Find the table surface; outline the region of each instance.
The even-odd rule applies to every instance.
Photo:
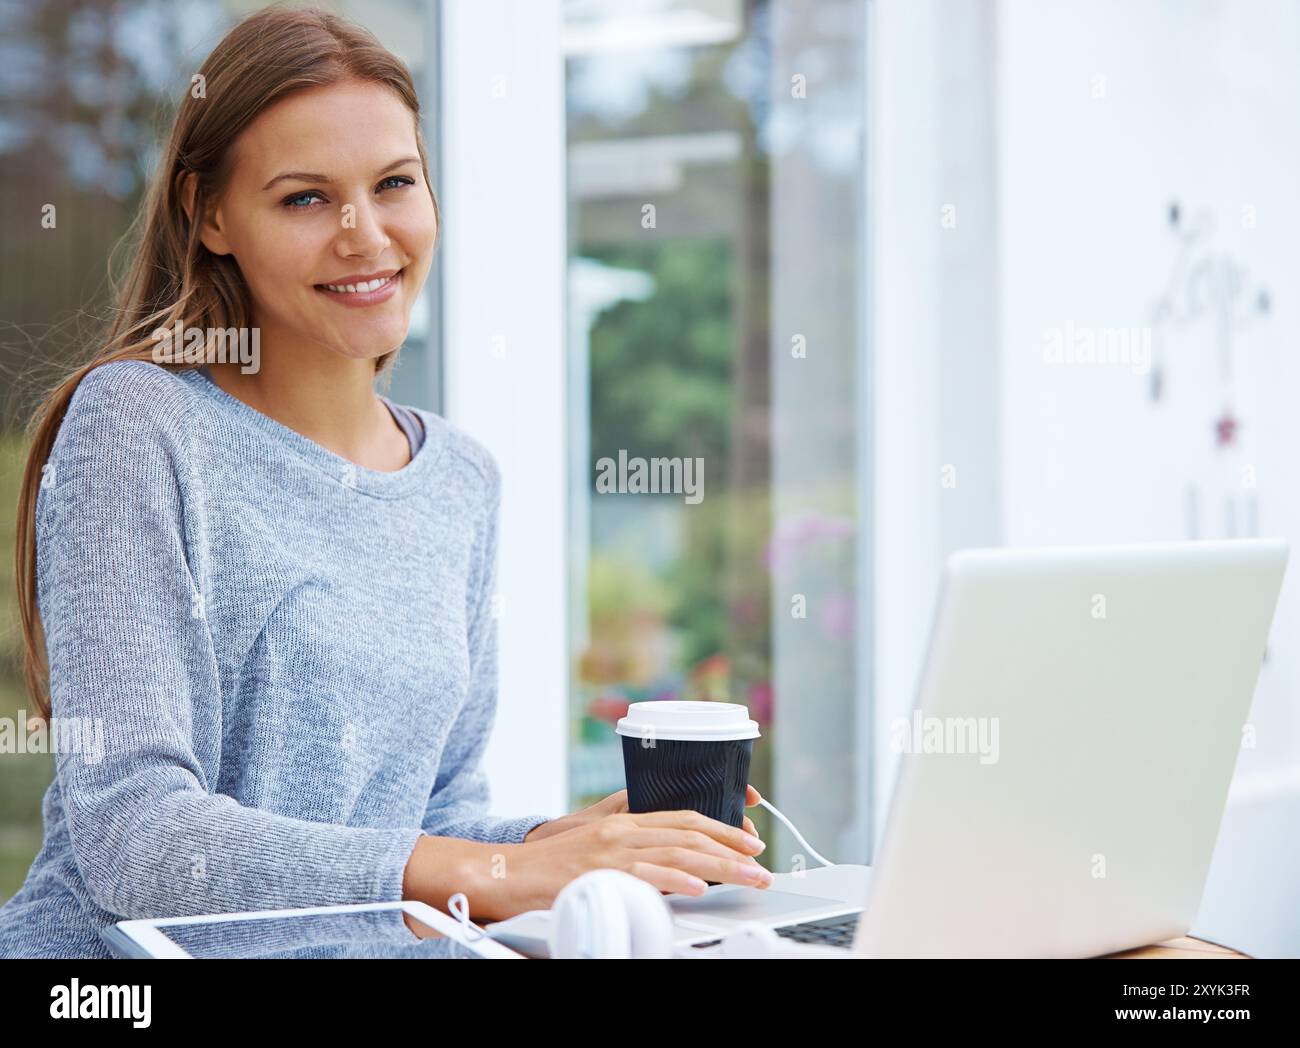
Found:
[[[1179,938],[1111,955],[1109,959],[1248,959],[1246,955],[1226,947],[1188,936]]]

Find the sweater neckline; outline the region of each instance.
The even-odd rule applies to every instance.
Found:
[[[377,497],[398,497],[411,491],[432,468],[441,451],[443,433],[434,424],[432,413],[417,407],[408,407],[419,417],[424,429],[424,439],[409,463],[394,472],[369,469],[341,456],[256,409],[217,385],[204,367],[185,369],[180,375],[200,393],[273,442],[293,452],[343,487]],[[376,393],[391,413],[393,404],[386,396]]]

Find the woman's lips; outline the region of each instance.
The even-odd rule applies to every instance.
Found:
[[[405,269],[401,269],[375,290],[367,291],[335,291],[322,284],[315,285],[317,291],[334,301],[346,306],[357,308],[372,306],[386,301],[394,295]]]

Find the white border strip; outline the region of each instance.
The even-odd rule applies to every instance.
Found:
[[[484,765],[492,787],[492,815],[564,814],[568,801],[566,426],[564,315],[566,250],[565,106],[560,0],[480,0],[443,5],[442,40],[443,299],[445,416],[486,445],[496,458],[503,478],[499,563],[499,707]]]

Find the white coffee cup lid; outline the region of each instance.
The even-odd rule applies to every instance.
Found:
[[[757,722],[748,718],[748,708],[741,704],[707,701],[656,700],[629,704],[627,715],[618,721],[615,733],[626,736],[670,740],[722,741],[758,738],[760,734]]]

